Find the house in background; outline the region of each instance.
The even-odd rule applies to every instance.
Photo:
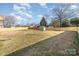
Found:
[[[0,28],[4,27],[3,26],[3,23],[4,17],[2,16],[0,16]]]

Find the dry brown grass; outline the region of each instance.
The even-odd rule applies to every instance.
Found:
[[[55,28],[51,27],[53,28],[46,28],[49,30],[61,31],[77,31],[77,27],[65,27],[59,28]]]
[[[25,28],[2,28],[4,29],[0,29],[0,55],[5,55],[15,51],[21,49],[25,47],[27,47],[31,45],[41,41],[44,40],[46,39],[44,38],[46,38],[57,35],[63,32],[64,31],[47,31],[43,32],[38,30],[32,30]]]
[[[73,55],[77,55],[76,52],[76,51],[75,46],[73,42],[74,42],[74,38],[75,32],[73,31],[67,31],[63,32],[63,33],[53,37],[49,38],[38,43],[32,45],[24,48],[25,49],[21,49],[10,54],[7,56],[55,56],[53,55],[57,56],[61,56],[59,55],[63,56],[63,55],[67,56],[68,54],[68,56]],[[66,51],[69,50],[73,50],[74,48],[75,51]]]

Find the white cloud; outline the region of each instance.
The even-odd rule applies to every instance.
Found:
[[[50,8],[46,11],[49,12],[50,12],[54,9],[52,8]]]
[[[32,15],[27,13],[24,13],[27,17],[32,18]]]
[[[19,5],[29,8],[28,9],[32,8],[30,7],[32,6],[28,3],[23,3]]]
[[[14,16],[19,20],[20,19],[24,19],[20,16],[16,16],[18,15]]]
[[[77,5],[71,5],[71,7],[70,5],[71,9],[76,9],[77,7]]]
[[[13,13],[10,14],[11,16],[15,16],[15,14]]]
[[[31,14],[32,14],[32,11],[27,11]]]
[[[18,5],[20,4],[16,5],[18,4],[14,4],[14,8],[13,6],[14,12],[9,15],[15,16],[17,19],[21,19],[20,18],[22,19],[23,14],[25,17],[23,18],[27,18],[32,19],[32,12],[25,9],[28,7],[30,7],[30,5],[28,4],[24,4]],[[15,14],[21,15],[16,17],[17,16]],[[21,6],[22,5],[24,6]],[[26,8],[26,6],[27,6],[27,7]],[[17,18],[17,17],[18,17],[19,18]]]
[[[14,14],[16,13],[12,13],[9,15],[13,16],[18,19],[22,19],[22,17],[17,15]]]
[[[24,15],[31,19],[32,18],[32,14],[26,13],[28,12],[18,11],[19,16],[20,15]]]
[[[43,17],[43,15],[37,15],[37,17]]]
[[[13,9],[17,11],[24,9],[22,10],[26,10],[26,8],[18,5],[16,4],[14,4]]]
[[[45,3],[39,3],[42,7],[47,8],[47,4]]]
[[[24,19],[24,18],[20,16],[15,14],[16,13],[12,13],[9,15],[13,16],[18,20]]]

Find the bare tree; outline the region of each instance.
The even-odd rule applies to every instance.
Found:
[[[62,20],[65,20],[73,17],[76,16],[76,12],[78,12],[73,9],[72,10],[70,6],[72,5],[70,4],[59,4],[55,6],[56,7],[52,9],[53,12],[52,13],[55,17],[56,19],[60,20],[60,28],[62,25]]]
[[[15,18],[12,16],[6,16],[3,22],[4,27],[14,27],[15,22]]]

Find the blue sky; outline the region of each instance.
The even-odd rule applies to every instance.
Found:
[[[25,4],[21,3],[14,4],[10,3],[3,3],[1,4],[0,2],[0,15],[3,16],[9,16],[10,15],[15,17],[16,19],[16,23],[19,24],[24,24],[24,25],[28,23],[39,23],[41,19],[42,16],[47,15],[51,15],[49,16],[54,15],[50,13],[52,12],[48,12],[53,8],[55,7],[59,4],[52,4],[48,3],[50,4],[42,3],[37,4],[35,3],[30,4],[26,3],[27,4],[23,3]],[[74,10],[78,5],[76,4],[71,4],[71,6]],[[48,21],[49,23],[49,20]]]
[[[0,15],[6,16],[7,15],[13,11],[13,4],[4,3],[6,4],[0,3]]]

